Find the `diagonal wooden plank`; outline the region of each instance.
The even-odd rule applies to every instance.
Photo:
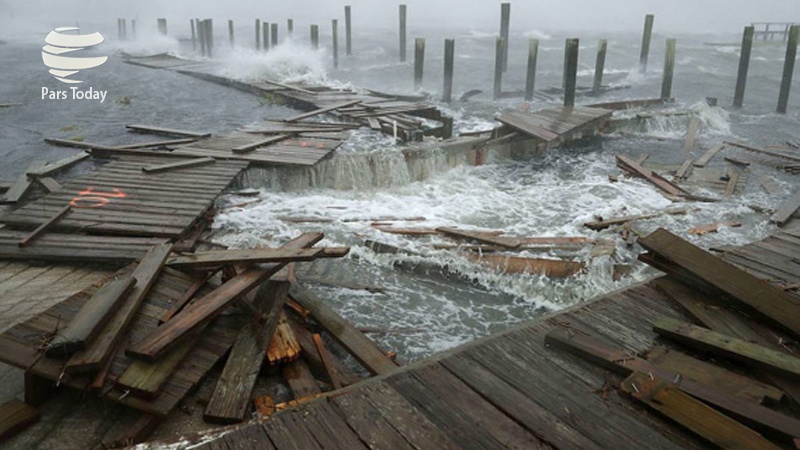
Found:
[[[800,209],[800,191],[798,191],[783,202],[778,208],[774,214],[770,217],[770,221],[775,223],[780,226],[784,226],[790,221],[797,210]]]
[[[65,169],[84,160],[85,159],[90,157],[89,153],[84,151],[68,157],[28,171],[26,172],[28,176],[35,177],[46,177]]]
[[[17,203],[25,194],[30,189],[32,182],[27,174],[28,172],[37,170],[45,165],[44,161],[37,160],[32,162],[23,173],[6,192],[4,197],[0,199],[0,203]]]
[[[294,250],[282,248],[266,248],[260,249],[227,250],[198,252],[191,254],[184,254],[170,258],[166,264],[171,267],[207,268],[236,263],[281,263],[301,261],[310,261],[319,257],[323,256],[325,250],[321,248],[307,248]]]
[[[146,173],[159,173],[174,170],[200,166],[213,163],[217,160],[209,157],[200,158],[176,162],[164,164],[144,166],[141,170]]]

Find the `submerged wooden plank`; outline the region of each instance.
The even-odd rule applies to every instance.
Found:
[[[684,240],[664,229],[660,229],[638,240],[639,244],[646,249],[655,253],[657,257],[666,261],[668,265],[678,267],[703,283],[721,291],[732,298],[757,311],[800,337],[800,300],[772,285],[764,282],[750,274]],[[662,268],[664,264],[658,264],[658,268]]]
[[[368,338],[307,289],[293,283],[290,295],[299,304],[310,311],[314,318],[332,334],[334,338],[338,341],[368,370],[374,374],[380,374],[387,373],[397,368],[396,363],[387,357],[385,353],[378,348],[375,343]]]
[[[159,173],[179,169],[194,167],[215,163],[214,158],[206,157],[164,164],[145,166],[141,168],[142,172],[149,173]]]
[[[509,238],[498,236],[493,233],[488,233],[480,231],[444,227],[440,227],[435,230],[449,236],[464,239],[468,239],[492,245],[497,245],[511,249],[518,248],[521,244],[520,239]]]
[[[10,438],[35,423],[40,419],[40,413],[38,409],[14,398],[1,405],[0,406],[0,442]]]
[[[705,167],[712,158],[720,151],[725,148],[725,144],[716,144],[710,148],[699,158],[692,164],[696,167]]]
[[[201,138],[210,137],[212,133],[201,133],[189,131],[165,128],[146,125],[135,124],[133,125],[126,125],[126,128],[131,131],[142,133],[155,134],[161,134],[175,136],[195,138]]]
[[[633,397],[670,418],[711,443],[724,449],[762,449],[777,450],[781,448],[770,442],[754,431],[673,387],[658,378],[652,379],[645,374],[635,373],[625,380],[621,385],[621,389]]]
[[[670,208],[645,214],[627,216],[608,219],[603,218],[602,220],[584,223],[584,226],[596,231],[602,230],[611,226],[618,225],[633,221],[654,218],[666,215],[681,215],[686,214],[687,209],[683,207],[679,207],[675,208]]]
[[[137,282],[133,276],[127,275],[108,281],[91,296],[65,328],[58,333],[48,346],[46,353],[48,357],[61,356],[67,356],[86,347],[98,334],[111,317],[118,306],[125,298]]]
[[[680,196],[688,194],[685,190],[670,182],[652,170],[644,168],[628,157],[623,155],[615,155],[620,167],[633,173],[647,180],[660,189],[669,195]]]
[[[466,258],[474,262],[479,263],[501,272],[511,274],[531,274],[542,275],[553,278],[566,278],[578,274],[585,270],[585,263],[578,261],[573,261],[550,259],[521,257],[508,255],[465,253]]]
[[[688,128],[686,136],[683,144],[682,151],[687,154],[693,151],[695,144],[696,139],[700,124],[699,118],[695,116],[691,118]]]
[[[284,120],[287,122],[295,122],[302,119],[343,108],[361,103],[361,99],[357,99],[333,105],[326,107],[320,108],[316,110],[300,114]]]
[[[261,249],[226,250],[198,252],[191,254],[185,254],[168,259],[167,265],[173,267],[206,268],[210,268],[228,264],[277,263],[283,263],[301,261],[310,261],[322,256],[324,252],[323,248],[286,249],[282,248],[265,248]]]
[[[784,201],[778,208],[774,214],[770,217],[770,221],[777,224],[779,226],[785,226],[790,221],[797,210],[800,209],[800,191],[797,191],[796,193]]]
[[[790,378],[800,380],[800,358],[766,348],[760,345],[752,343],[684,322],[665,317],[653,324],[653,329],[659,334],[689,346],[708,351],[780,374]]]

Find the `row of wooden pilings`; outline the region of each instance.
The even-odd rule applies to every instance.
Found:
[[[493,99],[502,98],[502,84],[503,74],[508,68],[511,3],[501,3],[499,36],[496,41],[495,52]],[[565,41],[563,87],[565,106],[574,106],[577,86],[577,76],[579,41],[576,37]],[[786,113],[792,78],[800,28],[792,25],[789,34],[777,109],[778,113]],[[744,29],[733,105],[738,108],[743,105],[744,96],[755,27],[749,26]],[[201,55],[210,59],[213,55],[213,19],[194,19],[190,21],[192,36],[192,45],[195,50],[199,47]],[[446,102],[452,101],[454,76],[455,39],[444,39],[444,66],[442,100]],[[671,98],[677,43],[676,39],[667,39],[661,91],[661,99]],[[267,50],[278,45],[278,23],[269,23],[255,18],[255,49]],[[532,100],[535,86],[539,41],[532,38],[529,43],[524,99],[528,101]],[[646,74],[654,21],[654,15],[648,14],[645,18],[639,61],[639,73]],[[423,81],[426,38],[414,38],[414,89],[420,89]],[[602,38],[598,43],[592,91],[595,95],[601,92],[608,42]],[[401,3],[398,7],[399,29],[399,60],[404,63],[407,58],[407,5]],[[352,56],[352,11],[349,5],[344,7],[346,56]],[[333,66],[339,68],[338,20],[334,18],[331,22]],[[313,23],[309,28],[311,47],[319,49],[319,26]],[[126,19],[117,19],[120,40],[127,39]],[[167,35],[167,19],[159,18],[157,22],[159,34]],[[233,20],[228,20],[229,40],[232,48],[235,44]],[[289,38],[294,36],[294,21],[288,18],[286,26]],[[131,29],[134,39],[136,22],[131,19]]]

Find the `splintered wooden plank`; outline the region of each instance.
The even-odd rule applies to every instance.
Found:
[[[26,172],[28,176],[37,177],[45,177],[65,169],[77,163],[82,161],[90,156],[90,154],[84,151],[71,156]]]
[[[301,348],[295,337],[293,330],[289,325],[285,312],[281,312],[280,317],[274,332],[270,340],[266,353],[267,358],[271,366],[275,366],[282,365],[295,360],[300,357],[301,352]]]
[[[705,167],[712,158],[720,151],[725,148],[725,144],[716,144],[710,148],[699,158],[692,164],[696,167]]]
[[[531,136],[541,139],[547,142],[553,141],[559,138],[559,134],[537,125],[532,122],[530,115],[516,112],[507,112],[495,119],[502,123]]]
[[[687,210],[683,207],[671,208],[646,214],[626,216],[622,217],[601,220],[584,223],[584,226],[597,231],[616,225],[620,225],[628,222],[659,217],[665,215],[681,215],[686,214]]]
[[[224,368],[205,411],[204,420],[218,423],[239,423],[249,417],[249,407],[252,395],[257,379],[270,339],[273,334],[290,287],[290,283],[269,280],[260,287],[253,302],[253,306],[263,318],[263,322],[257,323],[251,320],[247,321],[236,339]]]
[[[362,100],[353,100],[341,103],[322,108],[295,116],[284,120],[287,122],[295,122],[299,120],[335,110],[341,108],[343,108],[360,103]]]
[[[696,398],[712,405],[762,432],[783,440],[793,437],[797,432],[800,421],[760,405],[751,398],[743,397],[741,392],[735,390],[737,386],[742,386],[743,380],[731,378],[731,374],[723,375],[725,379],[715,379],[711,377],[710,383],[706,384],[683,374],[694,374],[690,367],[681,367],[679,372],[674,372],[661,366],[658,361],[648,361],[601,343],[597,337],[560,327],[550,331],[545,338],[545,343],[552,347],[562,349],[624,376],[628,376],[633,372],[646,373],[665,380],[671,380],[676,388]],[[709,378],[710,374],[705,374],[698,378]],[[692,365],[700,363],[696,360]]]
[[[281,269],[281,265],[273,265],[267,268],[254,267],[246,270],[223,284],[207,295],[188,306],[168,322],[162,325],[125,351],[128,356],[141,359],[150,362],[154,362],[178,345],[182,339],[186,339],[190,331],[207,323],[213,319],[229,305]]]
[[[766,283],[747,272],[707,252],[664,229],[660,229],[638,240],[641,246],[657,255],[657,259],[663,263],[654,262],[660,270],[666,266],[678,268],[705,284],[725,293],[732,298],[753,309],[800,337],[800,301],[772,284]]]
[[[496,271],[512,274],[533,274],[542,275],[553,278],[564,278],[572,276],[582,272],[585,268],[585,264],[579,261],[570,261],[550,259],[521,257],[506,255],[489,254],[467,253],[466,258],[474,262],[482,264],[491,268]]]
[[[108,281],[93,294],[64,329],[59,331],[47,348],[46,355],[50,357],[70,355],[76,351],[83,349],[97,336],[111,317],[118,306],[126,297],[136,283],[136,278],[129,275]]]
[[[287,315],[287,322],[291,328],[294,335],[303,352],[303,356],[314,369],[320,372],[326,370],[326,365],[318,351],[314,342],[311,332],[290,315]],[[339,359],[334,354],[329,354],[329,364],[336,372],[342,384],[349,385],[359,382],[361,378]]]
[[[670,318],[665,317],[653,324],[653,330],[659,334],[679,342],[685,345],[707,351],[771,371],[785,376],[789,378],[800,380],[800,358],[763,347],[763,346]]]
[[[32,183],[27,174],[27,172],[37,170],[45,165],[44,161],[37,160],[32,162],[23,173],[6,192],[0,203],[17,203],[31,187]]]
[[[58,223],[65,215],[71,211],[71,206],[67,205],[55,214],[49,219],[40,225],[34,230],[19,241],[18,246],[21,247],[25,247],[38,237],[48,229]]]
[[[310,291],[293,283],[290,295],[299,304],[310,311],[316,320],[331,333],[334,338],[338,341],[368,370],[373,374],[381,374],[390,372],[397,368],[396,363],[387,357],[385,353],[378,348],[376,344],[359,331],[351,324],[340,316],[331,308]]]
[[[692,117],[690,121],[685,139],[683,145],[682,150],[684,153],[688,153],[692,152],[695,146],[696,139],[700,125],[700,121],[698,117]]]
[[[203,158],[199,158],[177,162],[158,165],[153,165],[142,167],[142,172],[149,173],[158,173],[173,170],[194,167],[215,163],[215,158],[205,157]]]
[[[14,398],[0,406],[0,442],[10,438],[35,423],[40,419],[40,413],[38,409]]]
[[[173,129],[144,125],[135,124],[133,125],[126,125],[126,128],[131,131],[135,132],[151,134],[160,134],[174,136],[196,138],[203,138],[210,137],[212,133],[201,133],[189,131]]]
[[[651,408],[659,412],[678,423],[709,442],[723,449],[739,450],[750,449],[778,450],[780,448],[766,439],[758,433],[686,394],[657,378],[652,379],[645,374],[635,373],[621,383],[622,390]]]
[[[116,308],[112,317],[95,340],[86,348],[74,354],[67,363],[65,369],[66,373],[78,373],[94,371],[101,369],[112,354],[143,300],[154,284],[172,248],[172,243],[164,243],[151,248],[131,274],[136,280],[136,284],[122,303]]]
[[[282,248],[267,248],[263,249],[225,250],[199,252],[192,254],[185,254],[171,258],[166,262],[169,267],[208,268],[237,263],[283,263],[301,261],[310,261],[322,256],[324,252],[323,248],[286,249]]]
[[[468,239],[492,245],[497,245],[511,249],[519,247],[521,243],[519,239],[501,237],[483,232],[471,230],[465,230],[454,228],[440,227],[435,230],[449,236],[464,239]]]
[[[767,155],[779,158],[785,159],[796,162],[800,162],[800,156],[795,156],[763,149],[740,143],[736,142],[725,141],[725,144],[746,150],[753,152]]]
[[[330,355],[321,337],[317,332],[312,337],[316,348],[327,373],[330,382],[334,389],[341,389],[343,386],[339,378],[338,373],[332,363]]]
[[[289,134],[280,134],[268,138],[231,148],[231,152],[238,154],[247,153],[256,150],[257,148],[267,146],[287,139],[292,136]]]
[[[620,167],[646,179],[660,189],[668,194],[676,196],[680,196],[688,194],[685,190],[670,182],[652,170],[644,168],[636,162],[628,157],[623,155],[615,155]]]
[[[770,218],[770,220],[780,226],[786,225],[792,218],[794,214],[800,207],[800,191],[797,191],[794,195],[787,199],[779,206],[777,210]]]

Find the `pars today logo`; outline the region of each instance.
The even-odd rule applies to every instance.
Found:
[[[108,60],[108,56],[92,57],[79,57],[68,54],[95,46],[103,42],[105,38],[98,32],[87,34],[66,34],[66,32],[80,32],[78,27],[59,27],[50,32],[45,39],[47,45],[43,46],[41,52],[43,63],[50,68],[49,72],[59,81],[69,84],[78,84],[84,81],[69,77],[77,74],[82,70],[94,68],[103,64]],[[102,103],[105,99],[107,91],[96,90],[91,87],[83,91],[74,86],[69,88],[72,99],[91,99],[98,100]],[[69,98],[68,91],[52,90],[46,87],[42,87],[42,99],[60,100]]]

